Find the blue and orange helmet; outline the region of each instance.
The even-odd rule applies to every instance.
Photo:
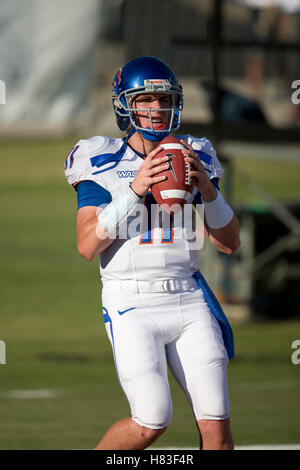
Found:
[[[118,126],[122,131],[126,131],[131,127],[142,134],[146,139],[150,140],[159,141],[180,127],[180,122],[183,105],[183,96],[182,87],[179,83],[174,73],[166,63],[156,57],[148,56],[142,56],[132,60],[120,68],[113,80],[112,98],[113,108],[115,113]],[[170,115],[169,124],[161,129],[154,129],[151,114],[151,110],[146,110],[149,114],[150,127],[145,129],[139,126],[135,119],[134,114],[135,109],[131,107],[132,99],[141,94],[147,93],[165,93],[171,96],[170,104],[170,108],[164,109],[156,109],[153,111],[170,111]]]

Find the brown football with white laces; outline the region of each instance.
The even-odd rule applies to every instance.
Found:
[[[190,201],[194,185],[192,178],[189,173],[190,169],[190,163],[185,162],[182,150],[186,149],[182,143],[174,137],[170,136],[162,140],[160,146],[164,148],[153,157],[158,158],[165,156],[169,156],[169,168],[163,171],[159,174],[168,176],[165,180],[153,184],[151,188],[152,193],[155,200],[159,205],[163,206],[163,209],[168,212],[177,212],[183,208],[184,204]]]

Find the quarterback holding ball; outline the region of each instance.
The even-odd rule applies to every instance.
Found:
[[[166,63],[155,57],[145,56],[131,60],[119,70],[113,81],[112,102],[118,126],[125,134],[124,139],[98,136],[78,142],[66,158],[65,173],[69,184],[76,190],[78,199],[77,228],[78,251],[89,262],[100,255],[100,272],[102,279],[102,301],[104,321],[113,352],[114,361],[120,383],[130,405],[131,416],[120,420],[111,426],[95,448],[101,450],[130,450],[147,448],[169,427],[172,415],[172,403],[168,380],[168,367],[184,391],[193,411],[200,435],[201,449],[233,449],[229,418],[229,402],[226,370],[229,361],[234,355],[232,331],[222,309],[202,276],[198,250],[191,248],[185,236],[185,227],[171,222],[167,228],[163,226],[160,219],[153,217],[153,207],[164,208],[171,218],[175,206],[181,210],[198,205],[204,208],[204,224],[210,240],[220,251],[232,255],[240,245],[238,220],[220,193],[218,183],[224,172],[211,144],[205,137],[200,138],[189,135],[170,135],[179,128],[183,104],[183,91],[174,73]],[[136,215],[136,208],[144,212],[143,222],[136,224],[136,231],[123,230]]]

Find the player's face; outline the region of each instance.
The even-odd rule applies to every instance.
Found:
[[[132,104],[132,108],[137,109],[135,116],[138,125],[143,128],[151,127],[151,122],[148,109],[151,111],[151,117],[154,130],[155,129],[163,128],[169,125],[171,101],[171,95],[164,93],[153,93],[151,94],[143,94],[139,95],[133,100]]]

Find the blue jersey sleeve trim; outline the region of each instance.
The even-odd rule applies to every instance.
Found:
[[[212,161],[212,156],[202,151],[193,149],[195,150],[193,151],[198,155],[200,159],[209,165],[211,165]]]
[[[100,185],[93,181],[86,180],[88,181],[83,181],[79,183],[76,187],[77,195],[77,200],[78,210],[82,207],[89,206],[95,206],[97,207],[103,204],[109,204],[112,200],[111,194],[104,188]]]

